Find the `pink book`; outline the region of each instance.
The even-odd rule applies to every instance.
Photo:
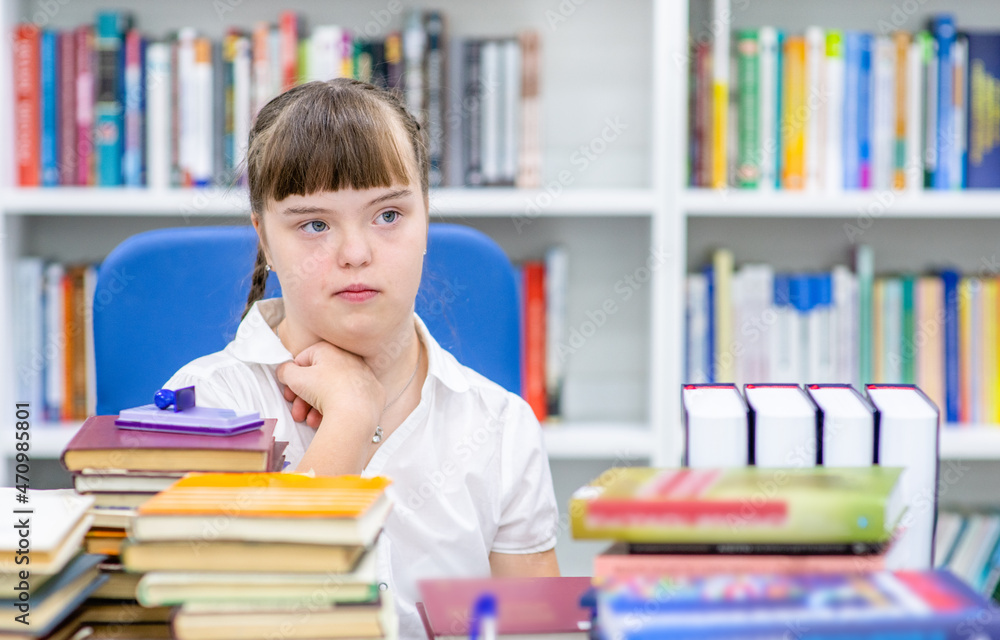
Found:
[[[62,463],[70,472],[85,469],[124,469],[158,471],[267,471],[270,467],[270,456],[273,446],[276,420],[267,418],[259,429],[228,437],[168,433],[120,429],[115,424],[117,417],[113,414],[89,417],[68,444],[62,455]]]
[[[581,596],[591,587],[590,577],[550,577],[546,578],[481,578],[421,580],[418,584],[421,601],[418,605],[429,639],[468,638],[472,607],[480,595],[490,591],[497,599],[497,636],[539,634],[566,634],[559,637],[587,637],[590,626],[590,612],[580,605]]]
[[[76,133],[76,32],[71,30],[59,32],[59,87],[58,91],[59,109],[59,148],[58,153],[59,185],[74,185],[76,178],[76,164],[77,156]]]
[[[93,150],[94,144],[92,131],[94,98],[93,55],[93,32],[91,26],[85,25],[75,29],[76,59],[76,93],[75,97],[76,131],[75,140],[77,152],[75,162],[75,184],[81,186],[93,184],[92,176]]]
[[[767,573],[790,574],[813,573],[855,573],[881,570],[885,568],[885,553],[860,555],[780,555],[750,554],[746,555],[730,554],[628,554],[628,544],[616,543],[594,559],[594,579],[650,574],[655,575],[694,576],[741,573]]]

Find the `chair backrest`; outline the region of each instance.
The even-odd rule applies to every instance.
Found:
[[[93,310],[98,414],[116,414],[122,409],[151,402],[153,393],[178,369],[190,360],[222,349],[235,334],[250,285],[250,274],[256,254],[256,232],[249,227],[195,227],[155,230],[130,237],[113,250],[100,266]],[[500,247],[481,232],[454,224],[430,224],[427,254],[415,308],[434,337],[462,363],[514,392],[520,392],[520,310],[514,269]],[[272,274],[265,297],[281,294],[276,279]]]

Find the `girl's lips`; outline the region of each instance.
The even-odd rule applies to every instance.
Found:
[[[350,302],[363,302],[373,298],[378,294],[378,290],[350,287],[335,294],[337,298]]]

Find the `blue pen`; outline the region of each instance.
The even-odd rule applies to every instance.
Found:
[[[496,640],[497,634],[497,605],[495,595],[488,592],[481,595],[476,601],[473,607],[469,639],[474,640]]]

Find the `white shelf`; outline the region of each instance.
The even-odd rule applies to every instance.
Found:
[[[151,190],[140,188],[57,187],[53,188],[14,188],[0,192],[0,205],[8,215],[75,215],[179,216],[202,219],[214,216],[233,217],[246,217],[249,207],[245,191],[241,186],[230,189],[185,189]],[[521,216],[527,219],[555,216],[650,217],[654,206],[653,191],[645,189],[566,189],[554,195],[545,190],[522,190],[509,188],[453,189],[432,190],[430,198],[431,216],[466,218],[473,217]]]
[[[648,425],[637,423],[557,423],[543,425],[544,442],[550,459],[605,459],[619,461],[649,461],[652,449],[652,432]]]
[[[651,432],[647,425],[636,423],[586,423],[560,423],[546,424],[543,429],[545,445],[551,459],[590,459],[641,460],[650,458]],[[58,459],[68,443],[78,430],[83,422],[32,424],[30,457],[35,458],[45,458]],[[8,455],[12,454],[9,446]]]
[[[1000,425],[944,425],[941,429],[939,444],[940,448],[940,459],[945,460],[1000,460]]]
[[[931,190],[916,192],[866,191],[826,193],[784,192],[768,192],[732,189],[726,190],[688,189],[682,194],[680,205],[687,215],[693,217],[728,217],[751,216],[755,217],[836,218],[927,218],[931,219],[952,218],[983,219],[1000,218],[1000,191],[988,190],[939,192]]]

